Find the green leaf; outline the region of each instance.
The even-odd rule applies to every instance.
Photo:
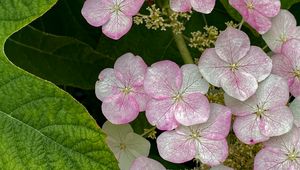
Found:
[[[281,0],[281,8],[285,9],[289,9],[290,8],[295,4],[300,2],[300,0]]]
[[[1,48],[0,59],[0,142],[0,165],[1,169],[13,170],[18,169],[76,169],[117,169],[117,163],[113,155],[104,142],[105,136],[92,118],[83,106],[76,101],[69,95],[51,83],[41,79],[22,70],[8,61],[4,53],[4,44],[10,35],[23,27],[33,20],[39,17],[55,4],[57,0],[5,0],[0,3],[0,44]]]

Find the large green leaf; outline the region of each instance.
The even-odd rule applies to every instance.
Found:
[[[0,60],[0,143],[0,165],[1,169],[31,169],[112,169],[117,169],[117,164],[113,155],[105,144],[104,141],[105,136],[84,107],[77,102],[69,95],[51,83],[25,72],[8,61],[4,53],[4,43],[11,34],[20,29],[33,20],[39,17],[47,10],[56,3],[56,0],[3,0],[0,4],[0,45],[1,49]]]
[[[290,8],[295,4],[300,2],[300,0],[281,0],[281,7],[284,9],[289,9]]]

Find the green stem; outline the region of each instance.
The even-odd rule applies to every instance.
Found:
[[[242,19],[239,25],[239,28],[238,28],[240,31],[244,22],[244,19]]]
[[[156,129],[155,125],[154,127],[151,128],[146,131],[142,134],[140,135],[143,137],[149,133]]]

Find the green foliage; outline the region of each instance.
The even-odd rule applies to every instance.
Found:
[[[117,169],[117,163],[113,155],[104,142],[105,136],[83,106],[76,101],[69,95],[64,92],[51,83],[36,77],[18,68],[8,61],[4,53],[4,44],[10,35],[20,29],[33,20],[41,16],[47,10],[56,3],[56,0],[5,0],[0,3],[0,43],[1,47],[0,62],[0,146],[0,165],[1,169],[13,170],[20,169],[88,169]]]
[[[300,2],[300,0],[281,0],[281,8],[285,9],[289,9],[290,8],[295,4]]]

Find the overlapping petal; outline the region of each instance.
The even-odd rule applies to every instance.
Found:
[[[253,0],[253,5],[255,6],[255,10],[256,10],[260,13],[267,17],[274,17],[278,14],[280,10],[281,4],[279,0]]]
[[[142,6],[145,0],[123,0],[123,2],[121,4],[121,10],[124,14],[128,16],[132,16],[136,15]]]
[[[116,142],[117,141],[125,141],[127,134],[133,132],[133,131],[132,127],[128,124],[118,125],[113,125],[111,122],[107,121],[103,124],[102,129],[111,139],[112,139]]]
[[[143,156],[142,156],[135,159],[130,168],[130,170],[166,170],[166,169],[162,164],[157,161],[153,159],[148,158]]]
[[[207,14],[211,13],[215,5],[216,1],[217,0],[190,0],[191,5],[194,10],[198,12],[205,13],[203,14]]]
[[[173,11],[178,12],[186,12],[190,11],[192,7],[191,8],[190,0],[170,0],[170,7]]]
[[[249,14],[248,16],[244,16],[245,21],[255,29],[258,33],[263,34],[264,34],[269,31],[272,25],[271,19],[261,14],[259,11],[254,10],[250,12],[247,13]]]
[[[258,101],[256,95],[251,96],[250,98],[245,101],[241,101],[229,96],[226,94],[224,94],[224,97],[225,105],[231,108],[233,114],[239,116],[245,116],[251,114],[255,112],[257,108],[257,105]]]
[[[290,108],[293,114],[294,119],[294,123],[299,129],[300,125],[300,97],[298,97],[290,104]]]

